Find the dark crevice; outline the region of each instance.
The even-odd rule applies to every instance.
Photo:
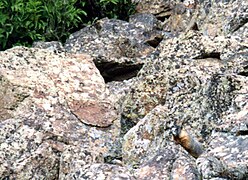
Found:
[[[146,43],[155,48],[158,46],[163,39],[163,36],[157,36],[152,39],[147,40]]]
[[[244,71],[238,73],[238,75],[239,75],[243,76],[248,77],[248,66],[244,66],[246,67],[243,67]]]
[[[191,30],[198,31],[199,31],[199,29],[197,23],[194,23],[194,24],[191,29]]]
[[[166,16],[158,16],[156,17],[159,21],[164,22],[167,18],[168,20],[171,15],[168,15]]]
[[[192,59],[200,59],[213,58],[221,60],[220,59],[220,55],[222,55],[218,52],[206,53],[205,52],[200,55]]]
[[[119,160],[121,162],[122,161],[122,157],[117,157],[107,156],[105,157],[104,158],[104,163],[111,164],[116,164],[116,160]]]
[[[136,125],[136,123],[131,120],[127,118],[122,115],[121,120],[121,131],[120,136],[123,137],[130,129]]]
[[[141,68],[142,68],[143,64],[129,64],[122,64],[114,62],[103,62],[99,63],[96,63],[96,66],[100,72],[106,83],[108,82],[115,81],[120,81],[127,80],[133,77],[137,76],[138,73]]]
[[[232,29],[231,32],[232,33],[236,32],[237,31],[241,28],[247,23],[248,23],[248,19],[242,19],[240,23],[233,23],[235,24]]]

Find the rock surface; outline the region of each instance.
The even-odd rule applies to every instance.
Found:
[[[96,68],[90,56],[81,54],[76,55],[61,53],[57,54],[52,51],[30,48],[16,47],[1,53],[1,64],[0,68],[1,76],[1,102],[0,107],[1,111],[0,128],[0,161],[4,163],[0,167],[0,176],[12,179],[38,179],[42,178],[49,179],[53,179],[59,177],[58,172],[62,162],[67,160],[59,161],[62,156],[75,157],[73,151],[67,149],[76,148],[83,149],[75,154],[79,161],[80,153],[83,159],[84,147],[87,155],[93,158],[88,158],[80,160],[86,163],[100,162],[118,147],[114,145],[118,138],[119,130],[118,115],[110,99],[108,99],[108,93],[104,81],[99,72]],[[87,151],[94,152],[99,157],[97,162]],[[66,168],[69,170],[75,166],[72,165]]]
[[[98,21],[94,25],[84,28],[77,32],[72,34],[65,44],[65,51],[72,53],[87,53],[93,56],[96,65],[100,71],[106,82],[116,80],[121,80],[128,79],[137,75],[138,70],[142,67],[143,61],[139,57],[146,56],[151,53],[161,40],[162,38],[162,32],[155,29],[159,27],[158,20],[153,16],[149,14],[144,14],[140,15],[133,15],[130,19],[130,23],[125,21],[110,19],[106,18]]]
[[[58,42],[36,42],[32,48],[17,47],[1,52],[0,67],[0,179],[131,179],[157,179],[248,179],[248,50],[247,1],[209,1],[205,0],[165,1],[134,0],[138,13],[130,17],[129,22],[105,18],[71,35],[64,46]],[[203,146],[203,153],[196,159],[181,146],[173,140],[172,136],[175,125],[182,127]],[[188,143],[188,136],[184,135],[181,140]]]

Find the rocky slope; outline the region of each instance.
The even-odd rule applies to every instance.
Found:
[[[0,65],[0,179],[136,179],[248,179],[248,23],[248,1],[193,1],[151,1],[141,0],[137,2],[137,14],[131,16],[129,22],[105,18],[71,35],[64,45],[58,42],[36,42],[32,48],[17,47],[1,52]],[[203,148],[200,157],[192,156],[195,146],[189,146],[196,141]],[[181,127],[187,134],[174,131],[175,127]],[[178,133],[183,138],[176,141],[172,136]]]

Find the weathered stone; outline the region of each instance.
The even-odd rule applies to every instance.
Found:
[[[224,35],[232,34],[233,33],[238,30],[245,25],[248,21],[248,15],[247,11],[248,7],[248,2],[246,1],[241,0],[233,1],[220,1],[214,0],[216,1],[202,1],[200,4],[199,10],[200,12],[198,16],[195,20],[197,24],[199,29],[203,34],[211,36]]]
[[[173,2],[161,0],[150,1],[146,0],[139,0],[136,7],[136,11],[139,13],[149,13],[154,15],[158,18],[165,20],[163,19],[171,15],[171,6]]]
[[[78,169],[75,169],[75,172],[67,175],[65,179],[74,179],[72,178],[79,179],[100,179],[107,179],[111,180],[113,179],[117,179],[134,180],[135,178],[129,173],[127,168],[116,165],[110,164],[98,163],[94,163],[96,164],[90,164],[83,166]]]
[[[172,33],[176,34],[180,32],[183,32],[191,30],[198,30],[198,26],[196,22],[195,23],[195,19],[198,14],[197,9],[196,2],[193,2],[193,4],[188,4],[186,0],[185,2],[175,4],[172,8],[172,12],[170,16],[167,21],[165,21],[163,29],[166,31],[174,32]]]
[[[240,48],[241,44],[236,40],[223,37],[219,37],[213,40],[195,33],[189,34],[161,42],[159,48],[160,53],[158,58],[154,61],[148,61],[141,70],[138,78],[132,89],[125,98],[123,105],[123,111],[122,115],[124,119],[129,120],[136,123],[155,107],[159,104],[166,104],[173,113],[173,118],[179,121],[179,123],[191,121],[192,125],[199,128],[197,134],[203,138],[209,133],[212,126],[209,120],[218,122],[218,117],[232,105],[235,92],[241,88],[239,81],[232,73],[240,73],[245,66],[246,58],[245,54],[247,50]],[[234,60],[233,56],[237,53],[237,51],[243,52]],[[194,121],[202,121],[199,127]]]
[[[149,30],[147,30],[143,27],[137,26],[134,24],[119,20],[109,19],[105,18],[98,21],[91,26],[84,28],[76,33],[72,34],[65,44],[65,48],[67,52],[80,53],[90,53],[94,57],[102,56],[107,57],[135,57],[144,56],[150,53],[154,49],[151,47],[146,45],[142,42],[147,39],[147,35],[146,30],[149,34]]]
[[[136,13],[138,14],[131,15],[129,19],[129,22],[133,24],[135,24],[136,27],[140,27],[146,30],[146,31],[150,31],[157,30],[161,29],[161,24],[160,22],[154,15],[146,13]]]
[[[200,174],[197,169],[196,167],[195,160],[192,159],[187,156],[179,156],[181,157],[177,158],[173,164],[172,171],[171,170],[171,175],[172,179],[178,180],[176,179],[186,180],[190,179],[193,180],[197,180],[201,178]]]
[[[79,176],[81,172],[80,173],[81,169],[90,164],[95,163],[103,163],[104,161],[104,159],[101,154],[97,154],[99,153],[99,151],[95,151],[92,149],[84,149],[86,148],[83,145],[79,146],[69,146],[65,148],[60,157],[60,166],[59,171],[60,169],[59,176],[60,174],[59,178],[62,179],[66,179],[79,178],[83,178]]]
[[[118,120],[118,116],[111,101],[108,97],[109,92],[106,88],[104,81],[99,72],[94,65],[92,59],[86,55],[75,55],[62,53],[57,54],[52,51],[32,48],[16,47],[0,53],[1,57],[0,69],[1,75],[1,98],[0,145],[0,161],[5,163],[0,164],[0,176],[11,179],[55,179],[59,177],[60,170],[61,157],[72,156],[71,161],[75,157],[80,157],[85,152],[97,152],[99,161],[95,161],[93,154],[87,155],[92,158],[82,159],[83,163],[87,164],[97,162],[101,162],[106,157],[114,157],[119,156],[120,150],[118,146],[119,141],[120,125]],[[95,115],[95,108],[85,111],[83,104],[90,101],[94,102],[96,108],[100,108],[96,117]],[[74,151],[73,157],[67,149],[75,149],[81,147],[83,151]],[[79,108],[72,105],[77,101],[81,102],[80,107],[84,110],[82,114]],[[73,165],[67,165],[68,172],[73,172]]]
[[[138,70],[142,67],[143,63],[139,57],[145,57],[153,51],[155,46],[157,46],[163,37],[161,31],[156,30],[157,24],[158,24],[154,17],[147,16],[143,15],[142,17],[146,17],[151,19],[149,24],[145,22],[146,18],[133,17],[131,21],[139,21],[139,24],[129,23],[124,21],[104,18],[98,21],[94,24],[92,26],[86,27],[81,30],[77,32],[72,34],[65,44],[65,48],[67,52],[80,53],[88,53],[92,56],[97,67],[100,71],[106,82],[117,80],[122,80],[131,78],[137,75]]]
[[[133,0],[138,3],[137,10],[142,13],[131,16],[129,22],[104,18],[70,36],[65,45],[66,54],[61,44],[57,42],[41,42],[33,45],[41,49],[17,47],[0,53],[0,163],[0,177],[4,179],[217,179],[246,179],[248,172],[247,168],[248,102],[248,63],[247,2],[239,0],[235,1],[204,0],[162,1]],[[203,146],[203,150],[195,158],[171,137],[175,125],[182,127]],[[184,142],[187,143],[189,136],[185,136]],[[88,53],[90,56],[80,53]]]
[[[151,160],[145,163],[139,168],[136,170],[135,175],[137,179],[145,180],[146,179],[157,179],[155,180],[169,179],[171,176],[171,170],[175,161],[177,157],[177,153],[170,149],[166,149],[162,151],[157,153]]]
[[[197,161],[197,166],[202,175],[203,179],[207,179],[215,177],[221,177],[231,179],[247,179],[248,169],[247,165],[248,161],[248,140],[247,136],[233,136],[226,133],[215,133],[211,136],[212,138],[209,147],[205,154],[202,155]]]
[[[32,47],[36,48],[45,49],[57,52],[61,52],[65,51],[61,42],[57,41],[53,41],[49,42],[37,41],[39,42],[34,42],[32,46]]]
[[[167,123],[167,116],[166,108],[162,106],[157,106],[135,126],[126,133],[124,137],[123,146],[123,162],[132,166],[141,164],[152,158],[157,151],[166,147],[167,144],[171,138],[168,131],[164,131],[172,125]]]
[[[209,143],[212,138],[212,131],[217,130],[234,133],[240,132],[242,122],[244,125],[247,108],[247,78],[246,74],[247,52],[246,46],[241,39],[221,36],[212,39],[197,32],[189,31],[188,33],[182,34],[178,37],[162,41],[157,49],[160,53],[154,61],[147,60],[128,94],[124,97],[122,117],[127,122],[138,123],[126,133],[124,137],[123,150],[123,162],[130,166],[137,166],[141,168],[138,172],[141,179],[150,174],[151,178],[159,179],[160,171],[153,166],[144,165],[150,161],[159,150],[181,148],[173,144],[170,133],[173,124],[182,125],[186,130],[194,135],[203,145],[206,153],[209,149]],[[178,163],[173,164],[174,170],[169,167],[165,167],[164,174],[171,174],[176,180],[182,172],[189,172],[184,175],[185,179],[197,179],[201,178],[204,167],[201,168],[201,173],[198,172],[193,159],[185,167],[180,167],[180,164],[186,164],[190,157],[182,158],[183,154],[176,157]],[[241,174],[233,177],[243,178],[246,171],[243,168]],[[222,177],[220,173],[219,175],[210,177]],[[180,150],[185,153],[184,149]]]

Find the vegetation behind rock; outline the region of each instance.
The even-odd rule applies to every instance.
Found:
[[[47,41],[58,40],[64,42],[67,37],[72,33],[93,22],[97,19],[104,17],[126,19],[129,14],[133,12],[134,7],[130,0],[52,0],[2,0],[0,3],[0,50],[4,50],[12,47],[16,45],[21,45],[30,46],[35,41]]]

